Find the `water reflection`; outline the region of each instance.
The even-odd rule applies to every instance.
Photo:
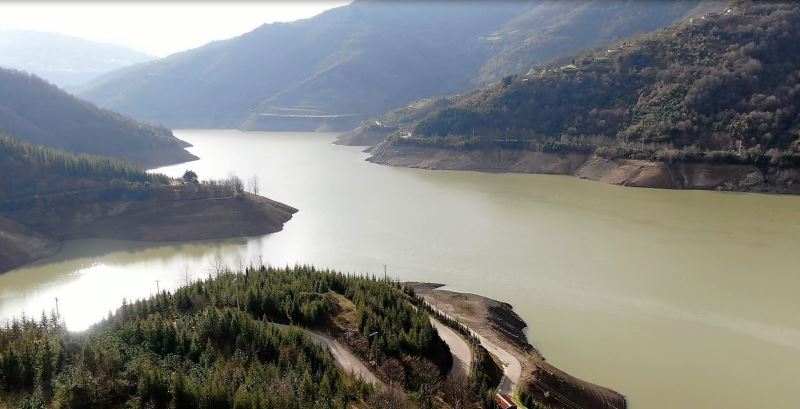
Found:
[[[58,298],[60,312],[71,331],[84,329],[117,307],[123,298],[134,299],[156,292],[156,288],[171,289],[191,280],[207,276],[215,263],[220,262],[230,266],[258,264],[262,238],[240,238],[218,241],[203,241],[187,243],[163,243],[108,240],[80,240],[67,242],[62,250],[54,256],[5,274],[0,289],[0,317],[16,316],[22,313],[37,317],[43,310],[47,312],[55,308],[55,298]]]
[[[361,149],[330,145],[333,135],[192,130],[175,132],[195,145],[191,150],[202,160],[159,170],[177,177],[190,168],[203,178],[259,175],[263,194],[301,209],[280,233],[254,238],[186,244],[89,241],[69,243],[62,253],[41,262],[0,276],[0,318],[52,308],[56,297],[71,329],[85,328],[123,300],[147,296],[159,288],[173,288],[192,278],[205,276],[217,257],[234,266],[260,260],[273,265],[309,263],[350,272],[378,272],[388,263],[390,275],[403,279],[443,282],[455,290],[473,292],[510,302],[530,326],[529,337],[552,363],[578,376],[619,390],[629,396],[634,407],[659,408],[689,407],[790,408],[800,374],[800,300],[797,296],[800,280],[794,258],[800,239],[800,197],[622,188],[568,177],[436,171],[394,168],[366,163]]]

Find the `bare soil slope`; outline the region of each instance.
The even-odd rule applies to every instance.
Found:
[[[152,241],[177,241],[215,239],[263,235],[279,231],[297,210],[287,205],[251,194],[218,198],[196,198],[175,200],[118,201],[39,206],[3,213],[8,219],[0,218],[0,273],[57,252],[60,247],[57,240],[68,240],[93,238]],[[47,235],[35,233],[31,228]]]
[[[390,145],[382,144],[373,149],[368,161],[391,166],[431,169],[573,175],[585,179],[623,186],[652,188],[800,194],[800,173],[798,169],[770,167],[763,169],[748,165],[704,163],[672,163],[624,159],[609,159],[577,153],[559,154],[508,149],[482,150],[458,150]]]
[[[0,272],[8,270],[15,267],[55,253],[61,248],[59,243],[45,236],[35,232],[17,223],[6,218],[0,217]]]

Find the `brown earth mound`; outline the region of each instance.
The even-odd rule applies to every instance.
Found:
[[[37,259],[51,255],[57,252],[61,247],[59,243],[6,218],[0,217],[0,272],[8,270],[20,265],[28,263]]]
[[[287,205],[262,197],[246,193],[236,196],[203,198],[194,197],[187,199],[96,202],[83,202],[77,200],[59,205],[51,201],[45,206],[37,206],[4,212],[5,219],[0,218],[0,273],[54,253],[60,247],[56,240],[68,240],[94,238],[151,241],[177,241],[215,239],[263,235],[279,231],[297,210]]]

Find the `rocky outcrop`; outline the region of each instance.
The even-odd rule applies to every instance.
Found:
[[[762,169],[754,166],[705,163],[670,163],[619,159],[613,160],[593,157],[578,169],[575,175],[585,179],[626,186],[671,189],[683,189],[800,194],[800,172],[796,169],[786,169],[773,167]]]
[[[624,186],[669,189],[681,189],[800,194],[800,170],[774,167],[763,169],[755,166],[711,163],[672,163],[622,159],[608,159],[580,153],[559,154],[508,149],[478,150],[460,150],[407,146],[384,143],[374,148],[368,161],[385,165],[429,169],[464,170],[494,172],[510,172],[573,175],[584,179]]]
[[[507,338],[507,340],[522,350],[527,351],[533,350],[533,346],[528,343],[527,337],[524,331],[527,325],[523,319],[515,312],[510,304],[503,302],[498,302],[498,305],[491,304],[487,306],[487,320],[495,331]]]

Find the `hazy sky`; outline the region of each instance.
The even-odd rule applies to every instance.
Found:
[[[138,2],[97,0],[84,2],[56,1],[51,2],[39,1],[0,2],[0,29],[20,29],[61,33],[96,41],[118,44],[161,57],[171,53],[197,47],[214,40],[229,38],[245,33],[264,23],[295,20],[310,17],[328,9],[349,3],[349,1],[223,1],[142,1]]]

